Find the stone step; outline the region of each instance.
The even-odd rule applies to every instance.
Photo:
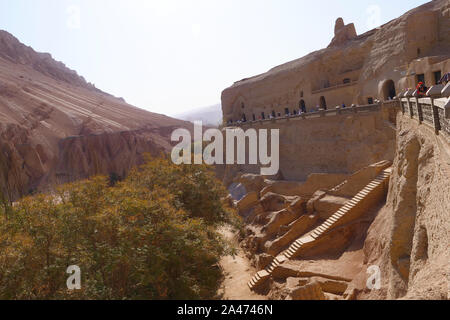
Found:
[[[287,251],[286,255],[289,259],[296,253],[295,250],[288,250],[288,253]]]
[[[300,249],[303,245],[314,241],[324,233],[331,229],[340,219],[348,213],[370,194],[382,186],[385,182],[389,181],[392,169],[390,168],[385,170],[367,185],[335,213],[322,224],[311,232],[309,235],[298,239],[292,243],[288,249],[274,259],[267,269],[257,273],[248,284],[251,290],[272,273],[274,269],[285,261],[291,259]]]
[[[297,247],[295,248],[300,247],[301,247],[302,244],[295,242],[294,241],[291,245],[291,247]]]
[[[361,197],[364,198],[368,195],[371,193],[370,192],[364,192],[366,193],[361,193],[357,195]]]
[[[296,252],[296,250],[294,248],[290,247],[287,251],[288,254],[292,254]]]
[[[272,267],[276,267],[280,265],[281,263],[278,261],[273,260],[275,261],[271,262],[273,263],[269,265],[266,269],[268,269]]]
[[[354,207],[353,205],[347,202],[343,207],[343,209],[348,211],[350,209]]]
[[[347,210],[343,210],[339,211],[333,214],[329,219],[332,218],[334,218],[338,219],[344,215],[349,211]]]
[[[281,264],[279,262],[275,261],[273,261],[269,266],[269,268],[273,268],[278,266]]]
[[[382,184],[383,183],[379,183],[374,187],[376,188],[380,187]]]
[[[312,233],[314,234],[316,238],[314,239],[316,239],[322,236],[323,232],[323,231],[316,230]]]
[[[312,232],[309,236],[314,240],[315,240],[320,236],[318,235],[313,232],[313,234]]]
[[[286,262],[286,257],[282,254],[278,256],[274,259],[274,260],[278,262],[280,264],[284,262],[285,260]]]
[[[334,221],[330,221],[330,224],[328,225],[327,226],[328,229],[332,229],[335,225],[337,222],[338,221],[332,222]]]
[[[285,257],[288,259],[290,258],[288,256],[293,254],[291,253],[295,251],[295,250],[290,248],[288,249],[284,252]]]

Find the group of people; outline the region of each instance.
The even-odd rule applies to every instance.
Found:
[[[424,82],[420,81],[420,83],[419,81],[416,87],[418,97],[424,97],[429,88],[427,87],[426,86]],[[445,85],[450,82],[450,73],[447,73],[436,83],[439,84]]]

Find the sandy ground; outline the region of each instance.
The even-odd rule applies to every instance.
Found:
[[[225,239],[230,240],[237,249],[237,254],[234,256],[226,256],[221,259],[220,264],[224,272],[225,279],[219,292],[222,296],[222,300],[263,300],[268,299],[264,296],[258,295],[250,290],[247,284],[255,273],[257,271],[251,265],[250,261],[245,255],[243,251],[238,245],[237,238],[231,227],[222,227],[219,231]]]

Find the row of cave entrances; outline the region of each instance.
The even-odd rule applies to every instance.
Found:
[[[383,83],[382,89],[382,94],[384,101],[390,100],[396,97],[396,91],[395,84],[393,80],[388,80]],[[327,110],[327,105],[325,96],[321,96],[319,101],[319,105],[321,109]],[[302,112],[306,113],[306,106],[305,102],[302,98],[299,103],[299,113]],[[276,114],[275,111],[272,111],[271,116],[274,118],[281,115],[280,113]],[[285,114],[287,115],[291,114],[289,109],[285,107]],[[261,119],[266,119],[266,115],[263,111],[261,114]],[[368,98],[368,104],[373,104],[373,98]],[[245,122],[247,121],[245,113],[242,116],[242,121]],[[253,121],[256,121],[256,117],[257,116],[253,115]],[[297,114],[297,110],[294,110],[294,115]],[[242,104],[242,108],[245,108],[244,104]]]
[[[305,101],[302,99],[299,103],[299,110],[293,110],[294,115],[307,112],[306,105]],[[326,102],[324,97],[321,97],[320,106],[322,109],[326,110],[327,108]],[[281,113],[276,114],[276,112],[272,110],[271,115],[274,118],[278,116],[279,118],[281,115]],[[285,115],[290,115],[291,113],[289,109],[290,108],[285,108]],[[261,119],[266,119],[266,115],[263,111],[261,114]],[[246,116],[244,113],[242,116],[242,121],[245,122],[247,121]],[[256,121],[256,117],[253,113],[253,121]]]

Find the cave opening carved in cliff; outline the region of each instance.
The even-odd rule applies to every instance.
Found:
[[[382,92],[384,101],[391,100],[395,97],[396,97],[396,91],[395,84],[393,80],[388,80],[384,82]]]

